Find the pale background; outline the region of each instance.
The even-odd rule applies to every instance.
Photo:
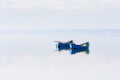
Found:
[[[0,0],[0,80],[120,80],[120,50],[120,21],[120,0]],[[78,44],[88,41],[90,42],[90,55],[85,55],[81,53],[75,55],[71,55],[68,50],[60,53],[55,51],[56,49],[56,45],[54,41],[58,40],[63,41],[67,41],[73,39]]]

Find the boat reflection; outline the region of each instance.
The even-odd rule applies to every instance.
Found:
[[[83,53],[89,55],[89,50],[85,50],[75,49],[76,50],[72,49],[71,48],[70,53],[73,55],[79,53]]]

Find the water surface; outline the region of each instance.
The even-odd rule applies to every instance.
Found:
[[[0,34],[0,76],[1,74],[0,80],[51,80],[100,80],[120,80],[119,73],[120,75],[120,68],[119,70],[120,64],[120,35],[120,30],[56,30],[42,31],[36,30],[38,31],[1,31]],[[72,55],[67,51],[60,52],[60,53],[56,51],[56,43],[53,41],[67,41],[69,40],[73,40],[78,44],[85,43],[83,42],[89,41],[90,43],[90,53],[91,54],[87,55],[81,53],[75,54],[77,55]]]

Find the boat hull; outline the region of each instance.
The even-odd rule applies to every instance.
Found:
[[[84,52],[89,53],[89,42],[79,45],[74,44],[70,44],[71,54],[75,54],[79,52]],[[84,45],[85,45],[85,46],[84,47]]]

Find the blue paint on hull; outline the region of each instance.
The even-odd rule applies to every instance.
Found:
[[[69,50],[71,54],[74,54],[82,52],[87,52],[85,53],[89,54],[89,42],[88,42],[78,45],[74,43],[66,43],[58,42],[56,46],[57,50],[60,51],[65,50]]]

